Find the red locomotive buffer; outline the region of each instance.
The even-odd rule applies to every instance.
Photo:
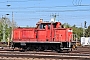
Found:
[[[72,34],[73,36],[72,29],[70,28],[62,28],[62,26],[60,22],[40,22],[36,24],[38,26],[35,28],[24,28],[18,27],[20,28],[15,28],[13,31],[13,47],[15,48],[16,47],[21,48],[25,50],[50,50],[61,51],[65,49],[69,50],[70,49],[71,49],[72,44],[71,46],[72,40]]]

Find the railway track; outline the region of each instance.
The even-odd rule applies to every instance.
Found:
[[[77,47],[77,49],[72,51],[71,53],[78,53],[83,54],[81,53],[86,54],[90,54],[90,46],[86,47]]]
[[[0,59],[2,60],[6,59],[4,60],[10,60],[8,59],[13,60],[20,60],[18,59],[22,60],[20,59],[25,60],[41,60],[39,59],[44,60],[50,59],[48,60],[52,59],[50,60],[56,59],[54,60],[58,59],[56,60],[64,59],[62,60],[67,59],[71,60],[69,59],[73,60],[71,59],[79,60],[90,60],[90,48],[86,48],[80,47],[81,48],[77,48],[77,50],[73,50],[72,52],[68,53],[65,52],[59,53],[49,51],[45,52],[37,52],[33,51],[19,52],[18,50],[14,50],[14,51],[11,49],[5,49],[4,51],[4,49],[0,51]],[[80,49],[81,49],[81,50],[80,51]],[[83,49],[83,50],[82,51],[82,49]],[[83,52],[84,52],[84,53],[83,54]]]
[[[86,55],[73,55],[72,57],[72,54],[64,54],[58,55],[54,55],[48,54],[50,55],[45,54],[41,54],[37,53],[39,54],[0,54],[0,57],[5,57],[10,58],[10,57],[14,58],[12,57],[21,58],[33,58],[31,57],[36,58],[47,58],[60,59],[90,59],[90,56]]]
[[[4,58],[2,57],[12,58],[10,57],[15,58],[33,58],[31,57],[36,58],[48,58],[51,59],[49,58],[54,59],[82,59],[80,60],[85,59],[90,59],[90,54],[81,54],[77,53],[79,54],[73,53],[62,53],[48,52],[0,52],[0,57]]]
[[[9,52],[5,51],[7,52],[3,51],[0,51],[0,54],[10,54],[8,53],[13,54],[24,54],[25,55],[34,54],[47,55],[64,55],[62,54],[67,55],[78,56],[76,55],[81,56],[90,56],[90,54],[89,53],[87,54],[80,53],[82,54],[78,53],[62,53],[50,52],[32,52],[34,51],[30,52],[29,51],[27,52]]]

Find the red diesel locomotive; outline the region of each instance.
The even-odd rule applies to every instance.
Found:
[[[25,50],[38,50],[36,51],[40,50],[44,51],[45,50],[54,50],[58,52],[61,51],[65,50],[69,50],[72,49],[72,41],[73,33],[71,28],[63,28],[60,22],[43,22],[41,19],[39,23],[38,21],[37,25],[36,23],[37,27],[29,27],[25,28],[21,27],[15,28],[13,31],[13,38],[12,43],[13,41],[13,47],[15,48],[16,47],[21,48]]]

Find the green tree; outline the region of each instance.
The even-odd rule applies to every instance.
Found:
[[[3,26],[6,26],[4,27],[5,31],[5,39],[7,42],[7,38],[11,38],[12,26],[13,28],[16,27],[16,23],[14,21],[12,22],[7,18],[6,17],[2,17],[1,19],[0,17],[0,41],[3,40]]]
[[[67,23],[65,23],[62,25],[66,28],[70,28],[71,26]]]
[[[79,27],[75,27],[77,26],[75,25],[72,26],[73,32],[73,34],[76,34],[78,39],[80,40],[80,39],[83,35],[83,28]]]
[[[85,28],[85,35],[86,37],[90,37],[90,24],[86,30]]]

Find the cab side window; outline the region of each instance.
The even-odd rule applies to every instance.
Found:
[[[44,24],[40,24],[40,29],[45,29],[46,25]]]
[[[53,24],[53,28],[56,28],[56,24]]]
[[[39,25],[40,27],[41,30],[43,28],[42,25],[42,24]]]
[[[44,23],[43,25],[43,29],[45,29],[46,25]]]
[[[50,24],[48,24],[48,29],[50,29]]]

